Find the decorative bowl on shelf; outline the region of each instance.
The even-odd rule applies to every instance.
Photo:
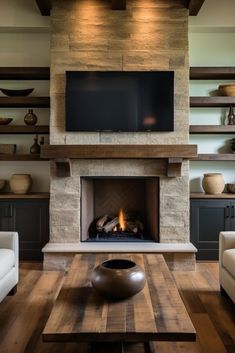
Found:
[[[226,186],[226,191],[230,193],[235,193],[235,184],[233,183],[227,183]]]
[[[28,96],[34,89],[35,88],[23,89],[8,89],[0,88],[1,92],[8,96]]]
[[[91,277],[91,282],[93,286],[99,293],[105,297],[118,300],[119,299],[124,299],[132,296],[136,294],[141,291],[144,287],[146,282],[145,274],[142,268],[134,262],[129,260],[123,259],[113,259],[104,262],[96,267],[93,271]]]
[[[228,84],[224,84],[219,86],[219,90],[222,95],[225,96],[235,96],[235,83],[232,83]]]
[[[8,125],[12,120],[13,122],[13,118],[6,118],[0,117],[0,125]]]

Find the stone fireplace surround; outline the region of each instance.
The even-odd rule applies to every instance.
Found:
[[[55,145],[101,145],[105,144],[116,145],[152,145],[163,144],[168,145],[188,143],[188,133],[189,95],[188,91],[189,77],[188,50],[188,10],[177,0],[136,0],[127,0],[127,11],[112,11],[107,1],[83,0],[55,0],[51,14],[51,90],[50,144]],[[188,161],[183,161],[181,177],[167,178],[165,161],[153,159],[82,159],[76,158],[71,160],[72,177],[60,178],[56,175],[54,162],[51,169],[50,232],[50,240],[44,249],[44,268],[49,269],[66,269],[74,253],[95,251],[104,252],[144,252],[163,252],[171,268],[193,268],[195,260],[195,249],[189,241],[189,190]],[[134,70],[170,70],[175,72],[174,95],[174,132],[158,133],[107,133],[103,132],[85,133],[70,133],[65,131],[65,70],[95,70],[99,71],[117,70]],[[107,244],[85,244],[80,242],[80,212],[81,180],[82,176],[103,177],[115,176],[126,177],[159,177],[159,243],[148,245],[119,244],[114,247]]]

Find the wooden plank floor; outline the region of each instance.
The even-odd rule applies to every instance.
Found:
[[[63,282],[63,276],[58,272],[48,272],[42,271],[42,266],[38,263],[21,263],[20,268],[20,282],[17,294],[12,297],[7,297],[0,305],[0,353],[85,353],[89,351],[89,347],[85,344],[67,343],[68,344],[44,343],[41,339],[41,334],[55,299]],[[220,297],[218,279],[218,263],[205,263],[199,262],[195,272],[184,272],[174,271],[173,275],[190,316],[197,331],[197,342],[181,342],[177,343],[165,342],[161,342],[155,343],[156,352],[163,353],[235,353],[235,306],[227,297]],[[143,348],[141,344],[138,345],[128,345],[126,351],[129,353],[143,353]]]

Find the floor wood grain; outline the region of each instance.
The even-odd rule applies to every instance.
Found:
[[[20,282],[16,296],[5,298],[0,305],[0,353],[86,353],[90,351],[86,344],[66,343],[48,343],[42,342],[41,334],[48,317],[54,301],[60,289],[64,279],[61,273],[53,271],[49,272],[42,271],[42,265],[38,263],[25,262],[20,264]],[[218,273],[218,264],[210,262],[199,262],[195,272],[184,272],[174,271],[173,275],[180,293],[185,304],[188,312],[197,331],[197,342],[180,342],[176,343],[164,342],[159,342],[155,343],[156,352],[163,353],[227,353],[235,353],[235,305],[226,297],[221,297],[219,292]],[[130,344],[126,348],[126,353],[143,353],[143,346]]]

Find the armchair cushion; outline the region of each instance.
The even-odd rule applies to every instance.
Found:
[[[15,265],[15,255],[13,250],[7,249],[0,249],[0,257],[1,261],[0,272],[0,281]]]
[[[228,249],[230,250],[225,250],[223,254],[223,265],[230,273],[234,278],[235,280],[235,249]]]

